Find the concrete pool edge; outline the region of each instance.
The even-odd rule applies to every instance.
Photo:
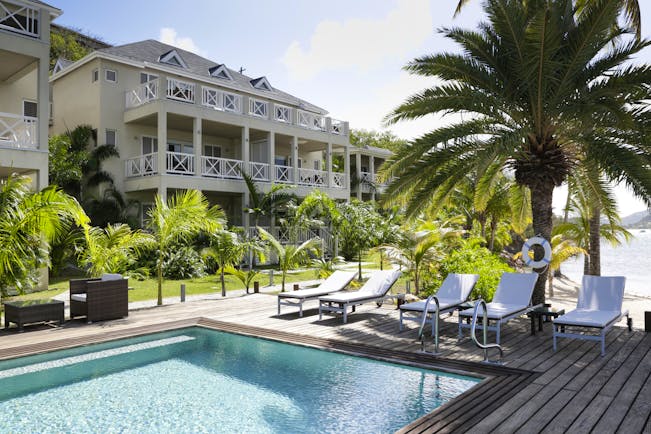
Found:
[[[0,360],[4,360],[124,339],[191,327],[198,327],[292,344],[409,366],[483,378],[484,380],[430,413],[414,421],[402,428],[399,432],[467,431],[485,416],[498,410],[500,405],[534,380],[539,374],[533,372],[501,366],[485,365],[480,363],[439,358],[425,354],[386,349],[342,341],[310,336],[251,326],[241,325],[199,317],[158,323],[143,326],[123,328],[115,330],[98,329],[95,334],[52,340],[39,343],[0,349]]]

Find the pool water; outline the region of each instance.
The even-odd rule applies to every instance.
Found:
[[[125,433],[296,432],[392,432],[424,415],[478,383],[482,379],[420,369],[196,327],[41,355],[0,362],[0,432],[40,433],[79,432]]]

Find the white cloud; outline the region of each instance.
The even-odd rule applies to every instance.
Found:
[[[395,9],[391,10],[384,18],[375,20],[351,19],[343,22],[331,21],[323,21],[318,24],[311,38],[309,47],[305,50],[298,41],[293,41],[286,50],[282,60],[292,77],[298,79],[310,79],[320,72],[326,70],[358,69],[363,72],[368,71],[379,65],[386,59],[392,59],[420,46],[433,32],[429,0],[399,0]]]
[[[159,41],[197,54],[202,55],[202,51],[199,48],[190,37],[179,37],[177,31],[173,28],[164,27],[160,29]]]

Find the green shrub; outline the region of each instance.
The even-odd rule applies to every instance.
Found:
[[[443,259],[439,265],[439,280],[433,279],[432,284],[428,289],[430,294],[439,287],[443,279],[447,274],[452,273],[479,274],[480,277],[471,295],[472,299],[482,298],[488,302],[492,300],[496,288],[503,272],[512,272],[514,270],[502,261],[497,255],[490,252],[487,248],[481,247],[477,244],[471,241],[465,243],[462,247],[453,251]]]
[[[205,275],[205,266],[200,254],[190,247],[182,247],[171,252],[164,261],[163,268],[163,274],[166,279],[185,279],[197,277],[201,277]]]

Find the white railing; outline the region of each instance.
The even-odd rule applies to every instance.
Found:
[[[202,86],[202,105],[219,110],[237,113],[241,113],[242,99],[240,95],[222,91],[217,89],[205,86]]]
[[[253,116],[264,118],[268,118],[268,103],[262,100],[251,98],[249,100],[249,114]]]
[[[269,181],[269,164],[265,163],[257,162],[249,162],[249,174],[253,180],[260,181]]]
[[[369,172],[360,172],[360,183],[374,183],[375,181],[375,175]]]
[[[226,111],[236,113],[242,113],[242,99],[241,95],[233,94],[234,93],[223,92],[223,110]]]
[[[293,183],[293,167],[280,165],[275,165],[275,181],[282,183]]]
[[[202,171],[202,175],[207,176],[234,179],[243,179],[241,174],[243,162],[240,160],[203,156],[201,157]]]
[[[297,122],[299,126],[313,130],[325,131],[325,126],[324,117],[319,115],[301,110],[297,110]]]
[[[344,173],[334,172],[332,172],[332,178],[331,187],[336,188],[345,188],[346,186],[346,177]]]
[[[0,146],[4,146],[16,148],[33,149],[38,149],[38,118],[21,116],[9,113],[4,113],[0,112]]]
[[[286,106],[277,104],[274,104],[274,120],[279,121],[277,122],[291,123],[291,115],[292,111],[291,107]]]
[[[326,171],[318,170],[311,169],[299,168],[299,184],[314,186],[326,186],[327,173]]]
[[[157,98],[158,94],[158,88],[159,80],[155,78],[154,80],[141,84],[136,88],[126,92],[126,107],[129,108],[137,107],[144,104]]]
[[[152,153],[125,160],[125,172],[127,177],[131,177],[152,175],[157,173],[157,153]]]
[[[172,78],[167,78],[167,98],[179,101],[186,102],[194,103],[195,99],[195,84],[193,83],[183,81]]]
[[[347,122],[335,119],[331,119],[331,127],[330,132],[334,134],[341,135],[347,135]]]
[[[190,154],[175,152],[167,152],[167,165],[166,169],[167,173],[184,174],[194,174],[194,155]]]
[[[9,31],[33,37],[39,37],[39,30],[38,26],[39,14],[39,10],[33,7],[22,4],[17,4],[4,0],[0,2],[0,29],[9,30]]]

